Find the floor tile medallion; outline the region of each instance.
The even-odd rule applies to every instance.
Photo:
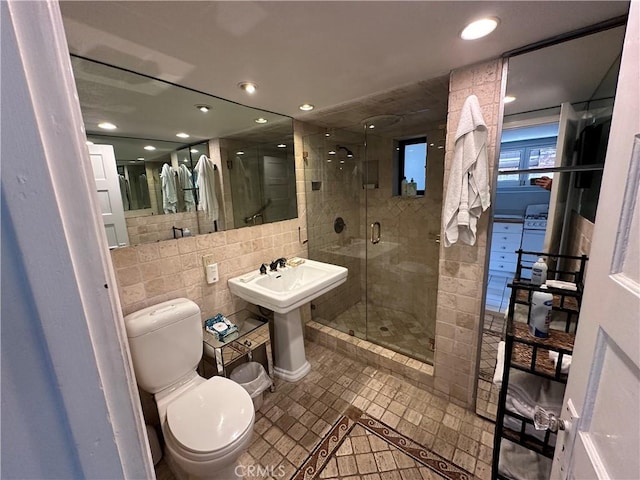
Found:
[[[475,477],[470,473],[413,441],[381,422],[356,409],[352,409],[342,416],[294,475],[293,480],[336,479],[357,476],[361,477],[377,473],[383,478],[413,478],[428,479],[469,480]]]

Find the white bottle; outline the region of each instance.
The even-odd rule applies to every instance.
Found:
[[[545,291],[538,291],[533,292],[530,309],[529,327],[530,333],[532,336],[540,338],[547,338],[551,317],[553,301],[553,295]],[[546,290],[546,286],[544,284],[541,289]]]
[[[541,256],[536,263],[532,266],[531,283],[534,285],[542,285],[546,282],[547,278],[547,272],[548,268],[543,258]]]
[[[407,182],[406,177],[403,177],[402,181],[401,182],[401,196],[407,196],[408,185]]]
[[[190,229],[185,227],[183,231],[183,235],[184,237],[188,237],[192,235]]]

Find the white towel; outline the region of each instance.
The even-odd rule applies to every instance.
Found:
[[[195,210],[195,205],[193,193],[193,188],[192,175],[188,168],[183,164],[181,164],[178,171],[178,179],[181,187],[183,191],[183,197],[185,205],[185,209],[187,212],[191,212]]]
[[[549,478],[551,472],[552,460],[546,457],[537,454],[533,451],[509,441],[503,438],[500,445],[500,457],[498,470],[502,475],[515,480],[536,480]]]
[[[161,176],[162,185],[163,210],[165,214],[173,213],[177,213],[177,198],[175,177],[172,169],[169,164],[165,163],[162,168],[160,178]]]
[[[216,196],[215,186],[216,174],[214,162],[205,155],[201,155],[200,159],[196,165],[198,194],[198,209],[205,212],[207,219],[214,221],[218,220],[219,208]]]
[[[533,420],[534,409],[537,404],[548,411],[558,415],[561,410],[564,392],[564,385],[520,370],[512,369],[510,372],[506,404],[507,409]],[[497,361],[493,381],[501,389],[504,369],[504,356],[505,342],[500,342],[498,346]]]
[[[567,354],[563,354],[562,361],[561,369],[561,373],[568,374],[571,364],[572,356]],[[559,352],[549,351],[549,358],[554,362],[554,366],[557,368],[558,359],[559,357]]]
[[[460,240],[465,243],[471,245],[475,245],[477,222],[479,217],[490,205],[490,197],[487,156],[487,129],[478,100],[475,95],[470,95],[464,102],[455,138],[455,150],[450,172],[443,213],[444,246],[448,247]]]

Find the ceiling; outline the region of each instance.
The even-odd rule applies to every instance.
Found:
[[[71,53],[102,61],[246,105],[337,128],[358,124],[365,118],[385,114],[397,114],[409,122],[414,114],[421,121],[430,116],[434,120],[446,117],[446,99],[449,72],[454,69],[500,56],[504,52],[628,13],[628,1],[606,1],[597,2],[563,1],[508,2],[504,1],[361,1],[351,2],[329,1],[272,1],[190,2],[186,1],[104,2],[60,2],[64,24]],[[467,22],[485,16],[500,18],[499,28],[487,37],[474,41],[462,41],[458,35]],[[258,91],[250,96],[237,87],[242,80],[258,83]],[[299,110],[298,105],[311,102],[317,108],[308,114]]]

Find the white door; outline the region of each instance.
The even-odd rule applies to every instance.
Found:
[[[568,196],[570,173],[557,173],[553,174],[553,185],[550,196],[546,238],[544,242],[543,251],[555,253],[564,253],[559,251],[565,210]],[[556,149],[556,167],[572,165],[575,141],[577,137],[579,120],[578,116],[570,103],[562,103]]]
[[[292,202],[295,202],[295,189],[290,188],[296,181],[290,182],[290,176],[294,173],[290,166],[290,161],[285,157],[264,156],[264,198],[270,200],[269,206],[266,210],[265,217],[269,222],[284,220],[290,216]]]
[[[93,168],[94,176],[102,218],[106,233],[109,247],[114,248],[128,245],[129,241],[126,226],[114,151],[112,145],[89,145],[90,160]]]
[[[562,418],[567,419],[573,415],[579,417],[559,438],[551,478],[590,479],[640,479],[640,163],[640,99],[639,44],[640,2],[631,2],[629,17],[603,179],[586,279],[585,291],[571,369],[564,400]]]

